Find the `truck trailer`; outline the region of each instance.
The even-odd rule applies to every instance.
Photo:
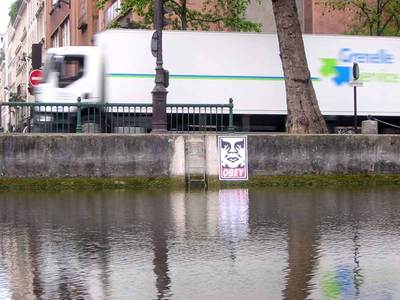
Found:
[[[170,71],[167,104],[226,104],[231,97],[234,104],[234,126],[241,131],[284,131],[285,117],[287,113],[285,88],[277,34],[180,31],[163,31],[163,48],[164,68]],[[352,125],[354,112],[352,78],[352,67],[354,62],[358,63],[362,87],[358,87],[358,116],[371,116],[394,122],[400,117],[400,39],[393,37],[373,37],[342,35],[303,35],[308,64],[321,112],[331,128]],[[43,82],[37,89],[36,102],[41,103],[76,103],[78,97],[89,103],[151,103],[154,85],[155,61],[150,48],[153,32],[149,30],[136,30],[114,29],[96,34],[94,47],[75,46],[48,49]],[[55,120],[47,112],[37,116],[36,123]],[[110,114],[121,114],[121,111],[109,110]],[[69,109],[72,122],[75,109]],[[145,121],[144,127],[149,126]]]

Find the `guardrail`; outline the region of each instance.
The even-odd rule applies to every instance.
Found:
[[[6,132],[31,132],[82,133],[146,133],[151,131],[152,104],[102,103],[95,103],[83,102],[78,98],[76,103],[47,103],[25,102],[6,102],[0,103],[1,114],[8,116]],[[233,100],[229,99],[229,104],[167,104],[167,130],[174,132],[210,132],[233,131]]]

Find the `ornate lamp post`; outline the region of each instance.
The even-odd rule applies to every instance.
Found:
[[[152,132],[158,133],[167,132],[167,121],[166,106],[167,92],[166,88],[168,85],[168,72],[163,69],[162,44],[162,31],[164,23],[163,16],[164,15],[163,0],[154,0],[154,26],[156,31],[154,32],[151,45],[152,54],[156,57],[156,67],[155,86],[152,92],[152,104],[153,108],[152,113]]]

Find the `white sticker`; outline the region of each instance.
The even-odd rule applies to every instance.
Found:
[[[248,170],[247,147],[247,136],[234,136],[236,137],[228,136],[219,136],[218,139],[219,161],[219,180],[248,180]]]

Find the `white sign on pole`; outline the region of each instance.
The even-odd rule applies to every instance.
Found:
[[[248,180],[248,169],[247,146],[247,136],[219,136],[218,139],[219,161],[219,180]]]
[[[349,81],[349,86],[352,87],[363,87],[363,82],[359,81],[351,81],[350,83]]]

